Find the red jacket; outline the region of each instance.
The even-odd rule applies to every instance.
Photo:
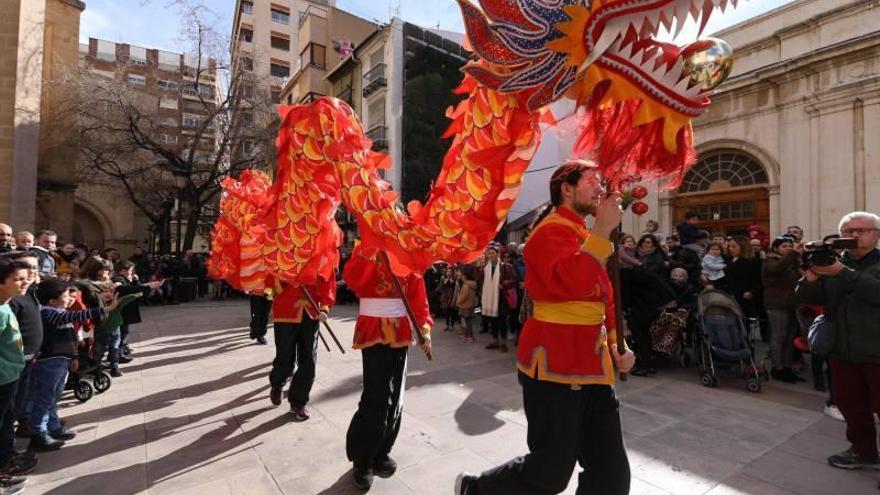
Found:
[[[273,322],[301,323],[304,309],[311,319],[316,319],[318,315],[303,292],[301,287],[282,284],[281,289],[274,294],[272,302]],[[335,280],[327,281],[320,279],[319,284],[305,287],[321,310],[328,312],[335,302],[336,285]]]
[[[344,269],[343,276],[347,285],[361,300],[361,313],[358,317],[355,328],[353,348],[361,349],[380,344],[395,347],[406,347],[412,343],[413,337],[410,321],[403,309],[399,294],[384,256],[380,255],[368,257],[357,246]],[[415,273],[405,277],[397,277],[416,320],[423,333],[428,334],[433,324],[430,312],[424,279]],[[384,308],[396,306],[401,316],[392,317],[372,316],[365,314],[373,301]]]
[[[525,324],[519,340],[518,353],[518,370],[538,380],[569,384],[612,384],[616,380],[608,346],[617,342],[612,286],[604,265],[614,248],[608,239],[590,235],[581,217],[566,208],[560,208],[541,222],[531,235],[525,248],[524,255],[527,268],[525,284],[527,292],[534,303],[534,314]]]

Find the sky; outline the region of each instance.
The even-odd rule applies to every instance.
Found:
[[[186,44],[179,35],[179,12],[172,0],[86,0],[87,7],[81,18],[80,38],[83,43],[92,37],[146,47],[177,51],[185,51]],[[462,32],[463,28],[459,9],[455,0],[337,0],[337,6],[366,19],[386,22],[398,6],[403,19],[418,25]],[[780,6],[794,0],[741,0],[738,9],[713,17],[707,27],[706,34],[719,30]],[[203,2],[213,9],[217,30],[226,35],[230,33],[235,0],[212,0]],[[683,30],[680,38],[687,41],[696,38],[696,26],[692,23]]]

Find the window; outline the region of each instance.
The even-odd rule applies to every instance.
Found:
[[[287,25],[290,21],[290,17],[289,12],[281,10],[282,9],[275,7],[271,7],[271,17],[272,21],[278,23]]]
[[[729,220],[745,220],[753,218],[753,202],[738,202],[736,203],[728,203],[709,205],[704,205],[698,206],[696,210],[701,219],[706,219],[710,221]]]
[[[271,44],[272,48],[278,49],[284,51],[289,51],[290,47],[290,40],[286,38],[273,34],[271,37]]]
[[[177,119],[173,117],[168,117],[163,119],[158,123],[162,127],[170,127],[175,128],[179,127],[179,125]]]
[[[197,97],[199,95],[204,98],[211,98],[214,89],[211,85],[195,83],[187,83],[184,87],[183,91],[184,95]]]
[[[168,96],[164,95],[160,97],[160,101],[159,106],[164,109],[171,109],[175,110],[178,109],[178,98],[175,96]]]
[[[369,103],[368,108],[368,123],[369,121],[368,129],[378,126],[385,126],[385,98],[383,97]]]
[[[321,69],[325,68],[326,47],[325,46],[313,43],[310,43],[301,53],[301,67],[312,66]]]
[[[290,68],[291,67],[274,62],[270,64],[270,74],[275,77],[285,78],[289,76],[290,72]]]
[[[281,95],[280,91],[275,90],[271,90],[271,101],[275,104],[280,104],[281,102]]]
[[[183,114],[183,126],[192,128],[193,127],[197,127],[201,124],[201,120],[200,116],[191,114]]]
[[[170,71],[180,71],[180,55],[176,53],[162,51],[158,51],[158,56],[159,68],[163,70]]]
[[[164,144],[177,144],[179,138],[175,135],[161,134],[159,137],[159,141]]]
[[[249,99],[253,98],[254,93],[252,85],[248,84],[242,84],[240,87],[240,98],[245,99]]]
[[[254,63],[252,58],[248,57],[242,57],[240,61],[242,69],[246,71],[253,71]]]
[[[97,59],[105,61],[116,61],[116,44],[112,42],[101,40],[97,40]]]
[[[380,49],[370,54],[370,66],[373,67],[384,63],[384,49]]]
[[[127,75],[127,80],[129,84],[140,86],[145,86],[145,77],[140,75],[132,74]]]
[[[243,27],[240,31],[240,39],[245,42],[249,43],[252,42],[253,38],[253,30],[249,28],[245,28]]]
[[[250,112],[243,112],[241,115],[241,127],[254,127],[254,114]]]
[[[146,66],[147,64],[147,58],[146,49],[142,47],[130,46],[129,49],[129,63],[133,65]]]
[[[175,92],[178,90],[178,86],[177,82],[165,80],[157,80],[157,87],[162,90],[170,92]]]
[[[241,12],[244,14],[253,14],[253,3],[249,1],[243,1],[241,5]]]
[[[753,186],[767,183],[768,179],[766,173],[761,165],[749,156],[739,152],[731,152],[715,152],[702,157],[685,176],[678,192],[685,193],[706,192],[711,190]]]
[[[255,145],[253,141],[244,141],[242,144],[242,151],[245,156],[251,156],[253,153],[255,149]]]

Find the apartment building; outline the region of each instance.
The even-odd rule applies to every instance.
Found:
[[[236,0],[231,47],[233,73],[250,73],[255,84],[260,86],[257,90],[269,94],[276,103],[281,103],[281,91],[292,75],[296,74],[300,69],[299,34],[301,27],[300,17],[311,8],[327,10],[334,7],[336,0]]]
[[[214,111],[218,102],[217,63],[214,59],[98,39],[90,38],[88,43],[80,44],[80,66],[87,69],[89,75],[114,81],[131,92],[131,100],[137,107],[142,120],[148,121],[149,125],[142,124],[142,129],[153,129],[153,139],[164,147],[185,155],[195,142],[195,149],[192,162],[195,169],[202,163],[208,168],[216,156],[215,130],[210,123],[200,136],[199,129]],[[138,245],[150,244],[150,229],[160,227],[151,224],[117,187],[99,181],[84,180],[77,185],[77,196],[88,209],[75,224],[74,238],[89,245],[106,244],[127,251]],[[172,219],[163,227],[175,233],[176,228],[171,228]],[[113,119],[117,116],[108,108],[108,118]],[[141,157],[132,155],[130,160],[137,160]],[[206,241],[196,241],[196,247]]]
[[[393,165],[383,173],[394,189],[399,191],[404,202],[414,199],[423,199],[439,170],[449,142],[439,140],[449,122],[445,116],[445,109],[459,100],[452,92],[462,79],[460,69],[471,55],[462,46],[463,34],[435,29],[428,29],[394,18],[389,24],[379,27],[357,44],[352,54],[330,69],[325,77],[330,86],[329,94],[347,101],[359,115],[369,138],[373,140],[374,150],[389,154]]]
[[[377,25],[338,8],[311,5],[299,16],[299,34],[298,38],[299,68],[286,83],[281,92],[282,102],[289,104],[309,102],[320,96],[329,95],[333,86],[326,78],[327,72],[352,54],[357,42],[367,37],[377,29]]]

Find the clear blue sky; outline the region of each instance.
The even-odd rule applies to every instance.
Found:
[[[180,41],[177,9],[169,6],[172,0],[86,0],[87,7],[82,16],[80,34],[82,41],[93,37],[119,42],[125,42],[150,48],[159,48],[183,52],[185,44]],[[463,28],[457,3],[452,0],[337,0],[337,6],[369,20],[387,21],[396,5],[400,5],[400,16],[407,21],[426,27],[435,27],[462,32]],[[775,8],[793,0],[741,0],[737,10],[714,16],[706,30],[710,33]],[[224,33],[231,32],[232,13],[235,4],[235,0],[213,0],[205,3],[215,10],[217,27]],[[684,39],[693,39],[696,28],[692,26],[681,34]]]

